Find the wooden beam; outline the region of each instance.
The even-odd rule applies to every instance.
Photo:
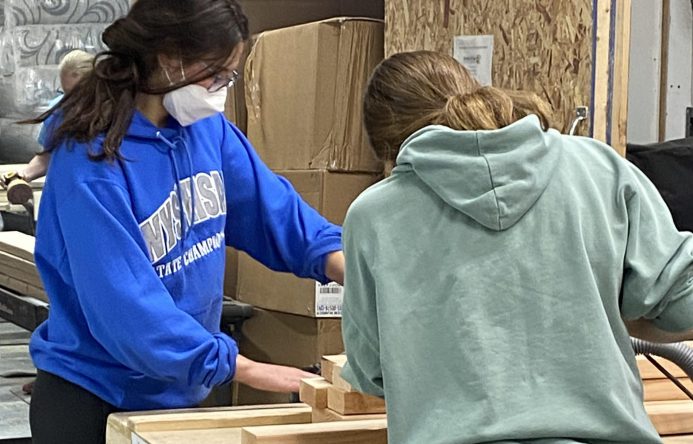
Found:
[[[242,431],[241,444],[323,444],[328,442],[332,444],[387,444],[387,430],[386,419],[378,420],[350,421],[290,425],[258,427],[245,427]]]
[[[386,419],[386,414],[365,414],[361,415],[357,414],[351,415],[342,415],[328,408],[313,408],[312,413],[312,422],[322,422],[345,421],[376,419]]]
[[[689,397],[671,381],[668,379],[651,379],[643,381],[644,393],[644,401],[658,401],[681,400],[688,400],[693,404]],[[687,377],[677,379],[690,391],[693,392],[693,382]]]
[[[632,0],[617,0],[615,4],[617,9],[615,17],[617,21],[615,25],[615,51],[613,55],[612,90],[612,113],[609,140],[612,147],[623,156],[625,156],[627,139],[628,92],[629,76],[630,44]]]
[[[668,68],[669,62],[668,51],[670,35],[671,13],[671,9],[670,0],[662,0],[662,21],[660,49],[660,76],[659,99],[659,119],[658,142],[666,141],[667,102],[668,84]]]
[[[328,388],[328,408],[337,412],[343,415],[356,414],[364,414],[385,413],[385,403],[384,399],[377,397],[357,392],[348,392],[333,386]]]
[[[689,401],[669,401],[645,402],[645,408],[653,424],[660,435],[693,434],[693,402]]]
[[[332,377],[333,369],[335,364],[342,364],[346,363],[347,358],[345,354],[339,355],[331,355],[323,356],[321,362],[321,376],[327,380],[328,382],[332,382]]]
[[[34,263],[34,256],[35,238],[24,233],[13,231],[6,232],[0,232],[0,250]]]
[[[301,380],[300,384],[299,397],[302,402],[309,405],[313,408],[323,409],[327,407],[327,388],[332,385],[323,378],[308,378]]]
[[[132,433],[160,431],[195,430],[218,428],[227,428],[240,427],[246,425],[262,425],[296,423],[308,423],[312,422],[311,408],[304,404],[293,404],[280,407],[270,406],[218,408],[173,410],[165,410],[146,412],[126,412],[109,415],[106,436],[108,444],[130,443]]]
[[[653,379],[663,379],[667,377],[642,355],[638,355],[636,358],[638,369],[642,380]],[[674,376],[678,378],[687,377],[686,373],[679,366],[668,360],[657,356],[652,356],[655,360]]]

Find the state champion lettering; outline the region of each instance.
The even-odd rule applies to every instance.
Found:
[[[193,245],[181,255],[163,264],[155,265],[176,247],[182,236],[182,227],[180,206],[182,202],[186,226],[194,225],[226,214],[226,203],[224,183],[221,174],[217,171],[212,171],[208,173],[198,173],[193,177],[195,198],[194,224],[191,224],[192,213],[191,178],[186,178],[180,181],[180,189],[181,195],[179,201],[178,188],[176,184],[167,198],[153,214],[139,225],[147,246],[150,259],[160,278],[164,277],[177,272],[183,267],[201,258],[224,245],[224,234],[223,230]]]

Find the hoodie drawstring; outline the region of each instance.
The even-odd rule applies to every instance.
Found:
[[[182,137],[177,137],[174,142],[169,141],[160,131],[156,131],[156,137],[167,145],[169,149],[168,152],[173,168],[176,181],[177,191],[177,195],[179,206],[181,225],[181,239],[185,240],[188,238],[195,220],[195,196],[193,173],[193,165],[191,156],[184,138]],[[183,188],[181,182],[181,176],[174,151],[179,147],[176,143],[179,139],[182,141],[184,150],[187,156],[191,176],[190,178],[191,212],[191,223],[188,225],[183,202]]]

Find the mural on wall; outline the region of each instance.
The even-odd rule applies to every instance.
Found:
[[[64,54],[74,49],[81,49],[94,54],[106,49],[101,39],[102,32],[111,23],[128,12],[129,0],[0,0],[0,163],[15,163],[28,161],[40,148],[35,139],[39,129],[38,125],[28,126],[14,124],[17,120],[38,114],[46,110],[48,104],[57,94],[59,88],[58,65]]]

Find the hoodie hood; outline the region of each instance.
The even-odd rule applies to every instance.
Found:
[[[562,151],[555,146],[560,135],[556,130],[543,131],[538,118],[532,114],[500,130],[482,131],[459,131],[438,125],[428,126],[411,135],[402,145],[393,174],[411,170],[446,203],[489,229],[500,231],[510,228],[534,205],[548,185],[553,175]]]

